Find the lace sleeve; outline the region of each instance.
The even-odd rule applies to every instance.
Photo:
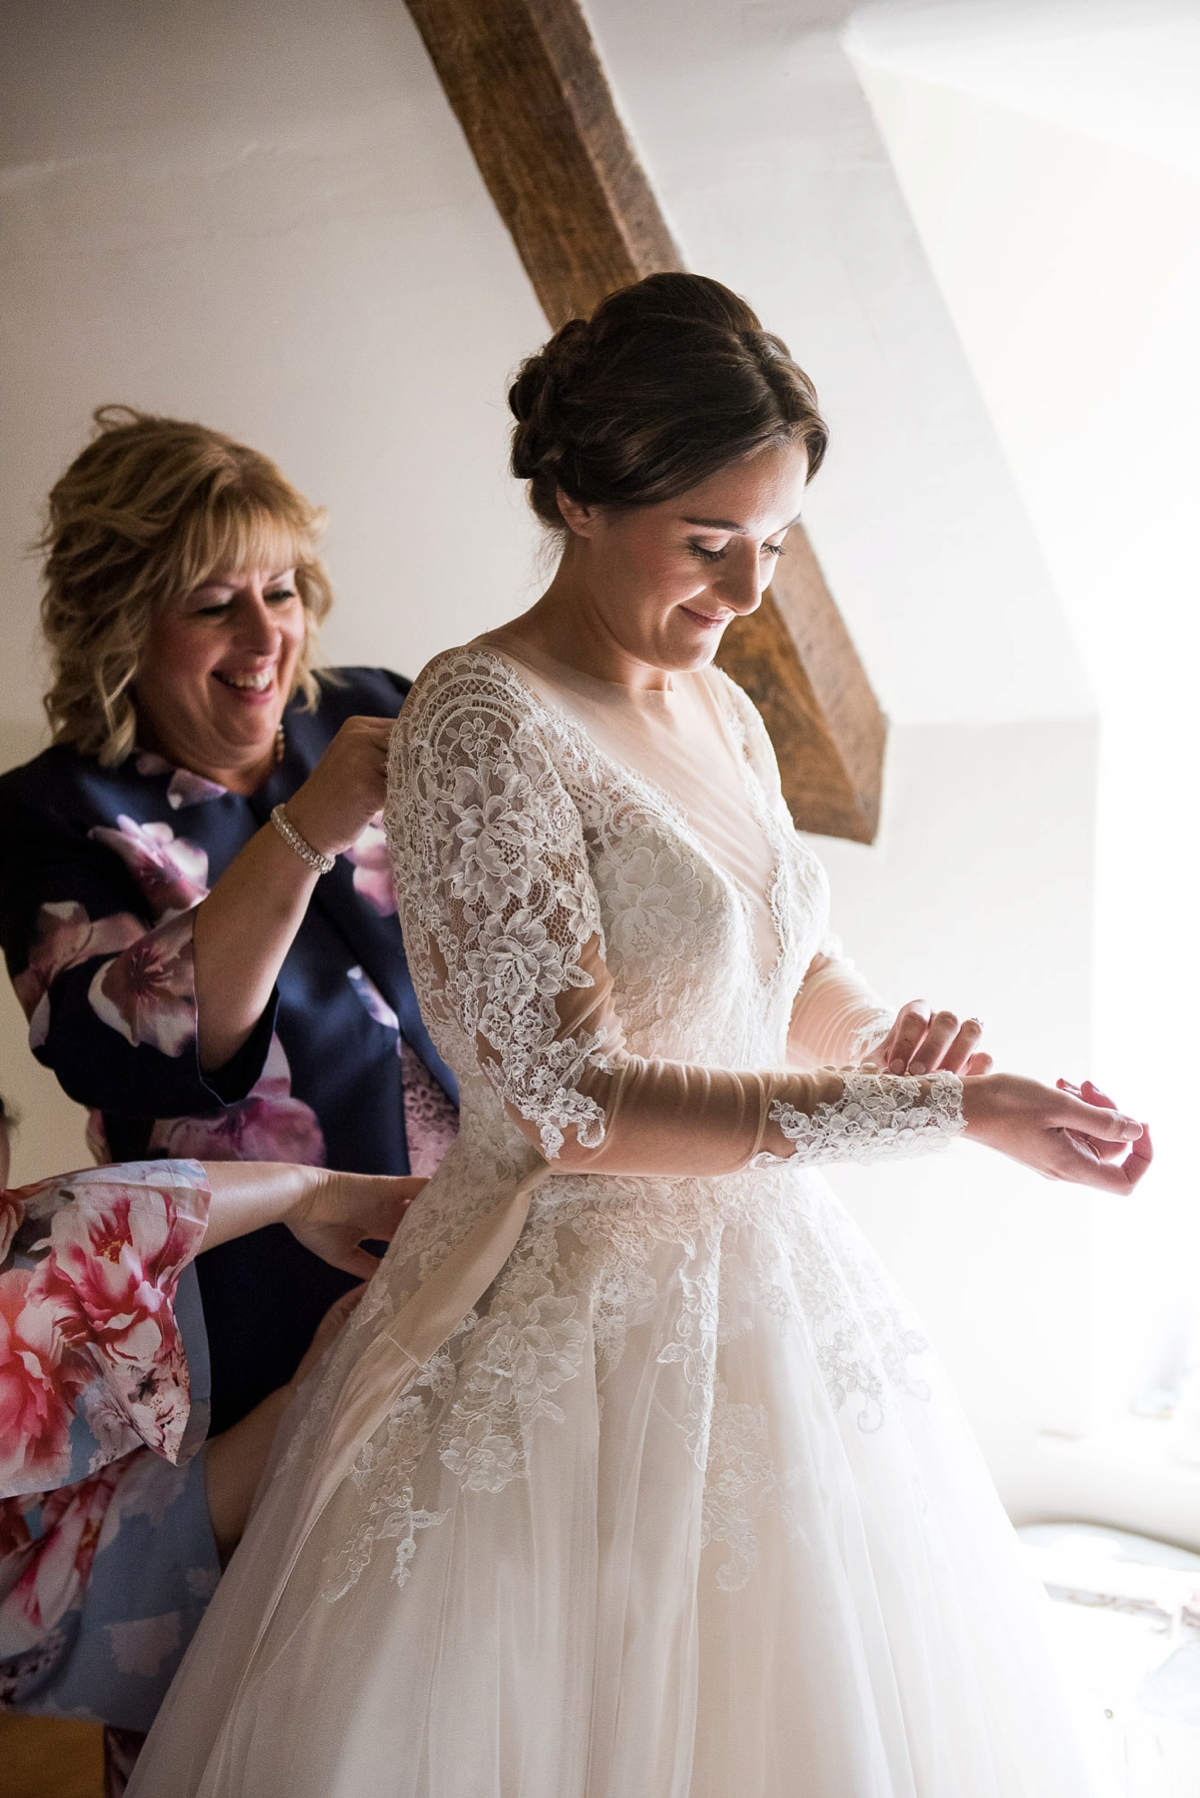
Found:
[[[953,1132],[960,1113],[958,1082],[817,1072],[810,1074],[726,1070],[634,1056],[627,1051],[605,960],[600,908],[588,867],[582,824],[542,729],[538,702],[500,655],[470,647],[436,658],[419,678],[395,728],[390,761],[387,824],[406,943],[417,992],[433,1032],[461,1073],[472,1060],[484,1071],[523,1133],[560,1167],[638,1174],[720,1174],[769,1160],[821,1161],[903,1151]]]

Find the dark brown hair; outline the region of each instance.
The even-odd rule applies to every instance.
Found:
[[[545,523],[561,528],[557,490],[581,504],[625,508],[666,501],[771,443],[802,442],[808,453],[810,479],[823,459],[828,439],[813,385],[780,338],[765,331],[747,303],[712,278],[682,273],[655,274],[607,297],[588,320],[570,319],[541,349],[522,364],[507,397],[515,418],[510,465],[515,476],[529,482],[530,505]]]
[[[290,485],[270,458],[202,425],[112,405],[93,413],[97,433],[50,491],[45,528],[37,545],[45,554],[42,622],[54,674],[44,701],[55,743],[68,743],[108,765],[119,763],[133,748],[136,726],[132,691],[155,610],[171,598],[184,596],[215,572],[239,573],[266,562],[295,566],[296,586],[305,610],[306,636],[293,681],[310,707],[316,701],[317,627],[333,603],[329,579],[317,551],[325,514]]]

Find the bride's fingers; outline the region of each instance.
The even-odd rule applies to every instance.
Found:
[[[982,1035],[983,1027],[980,1020],[971,1017],[960,1025],[952,1013],[941,1013],[938,1018],[950,1019],[955,1027],[954,1033],[937,1061],[931,1059],[930,1041],[934,1040],[939,1019],[935,1018],[917,1061],[925,1064],[921,1069],[914,1063],[912,1072],[931,1072],[939,1070],[959,1074],[969,1070],[969,1065]]]
[[[1129,1146],[1126,1141],[1103,1141],[1074,1130],[1064,1132],[1087,1153],[1097,1160],[1116,1163],[1123,1159]]]
[[[1106,1156],[1094,1163],[1094,1173],[1088,1184],[1125,1197],[1134,1189],[1147,1172],[1152,1162],[1153,1152],[1148,1133],[1144,1129],[1143,1136],[1129,1145],[1128,1153],[1120,1160],[1112,1161]]]
[[[1136,1120],[1114,1109],[1089,1103],[1059,1087],[1059,1103],[1048,1122],[1053,1126],[1103,1142],[1133,1142],[1143,1134],[1143,1126]]]
[[[902,1007],[885,1042],[877,1053],[878,1060],[885,1070],[894,1073],[906,1073],[919,1045],[924,1042],[929,1025],[930,1008],[925,1001],[913,1001]]]
[[[1122,1160],[1109,1159],[1108,1145],[1093,1144],[1085,1137],[1066,1130],[1057,1133],[1057,1143],[1050,1153],[1048,1170],[1051,1177],[1127,1197],[1148,1169],[1152,1156],[1148,1141],[1141,1138],[1128,1145]]]
[[[925,1037],[911,1059],[908,1071],[915,1075],[924,1075],[947,1065],[945,1059],[956,1043],[960,1027],[958,1016],[947,1010],[940,1010],[931,1018]]]
[[[1107,1094],[1099,1089],[1090,1079],[1085,1079],[1080,1086],[1061,1078],[1056,1083],[1057,1088],[1089,1104],[1102,1107],[1114,1111],[1118,1109],[1116,1102]]]
[[[1153,1161],[1153,1145],[1148,1126],[1143,1124],[1141,1136],[1131,1144],[1129,1153],[1119,1171],[1125,1176],[1127,1188],[1132,1189],[1145,1175]]]
[[[961,1073],[972,1077],[985,1075],[991,1072],[994,1064],[992,1056],[986,1052],[978,1052],[970,1056]]]
[[[1126,1150],[1125,1140],[1107,1141],[1072,1130],[1066,1133],[1083,1149],[1099,1161],[1115,1164],[1123,1162]],[[1079,1086],[1060,1078],[1056,1083],[1059,1090],[1090,1105],[1098,1106],[1113,1112],[1117,1110],[1115,1102],[1087,1079]]]

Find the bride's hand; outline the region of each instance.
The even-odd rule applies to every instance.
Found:
[[[1086,1078],[1080,1087],[1060,1078],[1055,1084],[1059,1090],[1081,1099],[1090,1105],[1104,1107],[1111,1111],[1117,1111],[1116,1102]],[[1121,1160],[1124,1144],[1108,1142],[1102,1144],[1093,1141],[1092,1148],[1104,1161]]]
[[[285,1219],[297,1240],[331,1265],[367,1280],[378,1268],[378,1259],[360,1245],[363,1240],[390,1241],[409,1206],[428,1182],[423,1178],[356,1174],[322,1170]]]
[[[968,1137],[1005,1154],[1047,1177],[1128,1195],[1144,1175],[1152,1160],[1152,1145],[1147,1127],[1117,1111],[1089,1082],[1080,1092],[1061,1081],[1056,1089],[1017,1075],[992,1074],[964,1080],[963,1101]],[[1095,1094],[1094,1102],[1083,1096],[1086,1091]]]
[[[882,1071],[898,1074],[924,1075],[938,1071],[981,1077],[991,1071],[992,1057],[978,1048],[982,1032],[982,1023],[974,1017],[961,1022],[956,1013],[944,1009],[934,1013],[924,1000],[916,1000],[901,1008],[887,1037],[870,1055],[870,1063]]]

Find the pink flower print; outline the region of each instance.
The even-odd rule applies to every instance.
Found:
[[[369,822],[351,847],[345,852],[348,860],[354,865],[353,884],[355,890],[378,916],[385,917],[396,915],[397,906],[381,810]]]
[[[77,1607],[90,1573],[112,1497],[129,1464],[127,1459],[114,1462],[94,1476],[76,1484],[35,1495],[40,1513],[40,1533],[33,1538],[26,1519],[31,1497],[5,1500],[0,1506],[0,1552],[10,1565],[20,1558],[26,1563],[4,1602],[4,1647],[10,1656],[34,1645],[70,1610]]]
[[[153,752],[142,751],[138,756],[136,767],[138,774],[149,777],[171,775],[167,791],[168,802],[173,810],[224,796],[228,789],[187,769],[177,768],[165,758]]]
[[[144,894],[155,916],[161,918],[188,910],[207,895],[208,859],[206,852],[182,838],[176,838],[170,826],[159,822],[140,824],[122,813],[117,820],[118,829],[96,826],[89,833],[89,837],[107,845],[124,861]]]
[[[31,1484],[52,1485],[67,1473],[70,1461],[68,1435],[76,1395],[92,1376],[73,1362],[60,1326],[64,1320],[59,1307],[29,1292],[35,1275],[24,1269],[13,1269],[0,1276],[0,1484],[14,1489]]]
[[[367,1012],[376,1022],[398,1032],[400,1027],[397,1014],[361,966],[356,966],[347,970],[347,978]]]
[[[190,1410],[190,1392],[185,1355],[173,1312],[173,1299],[181,1270],[203,1241],[203,1220],[179,1209],[165,1190],[106,1181],[88,1189],[89,1196],[58,1208],[51,1219],[48,1256],[35,1268],[27,1296],[57,1313],[59,1337],[68,1348],[83,1350],[104,1369],[110,1386],[142,1441],[169,1459],[175,1459]]]
[[[313,1166],[325,1166],[326,1148],[319,1122],[313,1109],[291,1094],[290,1070],[281,1042],[274,1036],[264,1072],[247,1098],[214,1117],[191,1117],[157,1120],[150,1135],[149,1152],[182,1159],[290,1161]]]
[[[21,1495],[16,1497],[0,1500],[0,1569],[11,1566],[13,1558],[27,1551],[33,1539],[29,1529],[26,1513],[30,1506],[30,1495]],[[41,1495],[31,1495],[36,1501]],[[0,1653],[0,1659],[8,1658]]]
[[[103,1022],[120,1032],[133,1047],[145,1043],[174,1058],[182,1054],[195,1037],[195,1008],[192,945],[193,914],[188,911],[144,934],[120,956],[102,965],[92,980],[88,996],[92,1009]]]
[[[219,784],[184,769],[176,769],[167,788],[168,803],[173,810],[222,797],[228,790]]]
[[[29,1038],[31,1048],[38,1048],[48,1036],[50,1017],[49,988],[58,974],[95,956],[122,950],[144,934],[144,925],[129,913],[119,913],[93,922],[80,904],[67,901],[44,904],[39,908],[27,968],[14,978],[13,986],[30,1023]]]

